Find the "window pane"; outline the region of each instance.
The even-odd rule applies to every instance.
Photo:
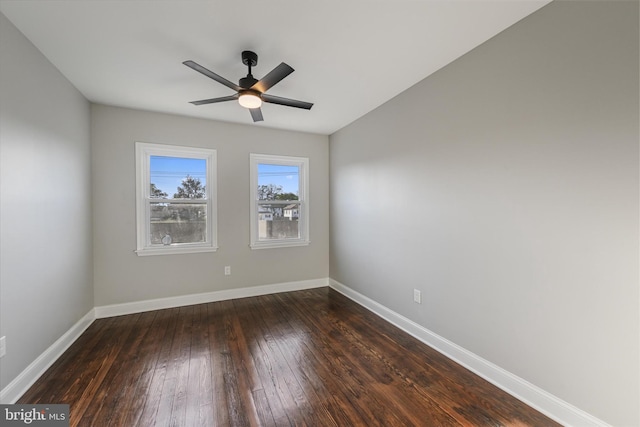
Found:
[[[258,200],[299,200],[299,166],[289,165],[258,164],[258,187],[257,196]]]
[[[152,245],[164,245],[180,243],[202,243],[206,242],[206,204],[186,203],[177,204],[173,203],[161,203],[151,202],[150,207],[150,237]],[[168,234],[169,238],[165,238]]]
[[[300,239],[299,228],[300,204],[294,203],[289,205],[277,204],[260,204],[257,206],[258,210],[258,236],[259,240],[285,239]]]
[[[150,158],[150,174],[151,190],[150,197],[155,198],[205,198],[206,174],[206,159],[200,159],[176,157],[156,156],[151,155]]]

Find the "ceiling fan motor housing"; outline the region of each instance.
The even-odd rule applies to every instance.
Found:
[[[239,82],[239,86],[245,89],[247,89],[251,88],[254,84],[258,82],[258,80],[254,78],[250,73],[248,76],[240,79]]]

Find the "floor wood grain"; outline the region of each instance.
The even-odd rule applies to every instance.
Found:
[[[17,403],[69,403],[71,426],[283,426],[294,425],[323,426],[556,426],[554,422],[329,288],[315,289],[183,307],[96,320],[85,332],[26,393]]]

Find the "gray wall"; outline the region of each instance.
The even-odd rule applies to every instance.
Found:
[[[254,286],[328,277],[328,155],[328,136],[268,129],[257,126],[247,126],[97,105],[93,105],[91,131],[94,204],[94,266],[95,304],[99,306]],[[218,251],[214,253],[187,254],[139,257],[133,252],[136,247],[134,145],[136,141],[190,146],[216,149],[218,160]],[[255,250],[249,249],[249,156],[251,152],[259,153],[310,157],[310,246],[301,247]],[[232,266],[232,276],[224,276],[225,265]]]
[[[93,308],[90,148],[89,136],[90,110],[89,103],[4,16],[0,14],[0,249],[0,336],[7,336],[7,355],[0,360],[0,389],[2,389],[72,326]]]
[[[330,277],[574,405],[614,425],[639,425],[639,300],[638,249],[639,215],[638,2],[554,2],[330,137],[331,219]],[[412,303],[413,288],[423,291],[423,305]]]

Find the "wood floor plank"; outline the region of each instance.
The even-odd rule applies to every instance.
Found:
[[[259,300],[253,301],[245,299],[241,303],[248,304],[242,312],[247,315],[242,316],[242,323],[246,336],[254,342],[252,356],[255,366],[262,372],[261,381],[264,390],[268,391],[275,404],[272,408],[272,415],[278,425],[293,424],[293,420],[303,420],[304,409],[302,412],[300,406],[304,400],[303,393],[293,377],[289,367],[283,357],[276,338],[270,329],[281,321],[273,317],[265,310]],[[251,317],[255,313],[256,317]]]
[[[218,362],[214,368],[215,383],[218,387],[216,391],[216,400],[220,416],[225,419],[225,425],[240,426],[251,426],[258,425],[257,416],[257,409],[253,400],[252,389],[255,378],[251,365],[250,356],[242,352],[244,336],[238,325],[238,320],[235,315],[235,310],[232,301],[224,301],[217,304],[220,310],[218,320],[219,324],[215,331],[215,339],[214,356]]]
[[[225,369],[227,376],[227,384],[233,388],[233,394],[238,400],[228,408],[234,415],[234,424],[246,426],[255,426],[259,425],[257,407],[253,397],[253,392],[262,388],[250,354],[247,348],[247,344],[243,329],[240,327],[237,308],[232,301],[229,301],[229,314],[225,319],[227,330],[228,353],[224,360],[227,362]]]
[[[189,387],[187,397],[187,416],[186,425],[195,427],[214,425],[212,406],[213,404],[213,391],[211,369],[211,359],[209,339],[208,314],[206,305],[199,305],[194,307],[195,311],[195,315],[194,319],[189,374]]]
[[[71,426],[360,426],[556,426],[556,423],[328,287],[315,289],[203,304],[97,320],[82,335],[20,399],[19,403],[69,403]]]
[[[176,318],[179,316],[179,309],[175,308],[161,311],[168,317],[156,325],[159,330],[150,331],[149,334],[157,337],[155,349],[146,351],[152,352],[156,359],[152,372],[149,372],[150,377],[148,385],[146,387],[146,395],[144,399],[144,405],[141,409],[139,414],[131,414],[129,417],[137,421],[133,425],[148,426],[161,425],[157,421],[157,416],[160,406],[165,404],[162,400],[162,392],[168,368],[171,363],[171,346],[176,332],[177,324]],[[130,373],[135,376],[135,371]]]
[[[281,311],[273,311],[272,295],[259,299],[261,312],[264,318],[263,325],[266,334],[272,360],[272,375],[281,390],[281,400],[287,409],[287,415],[292,415],[291,418],[302,421],[311,426],[317,418],[312,398],[296,376],[295,365],[287,357],[289,350],[299,344],[297,337],[288,330],[288,324]]]
[[[267,425],[273,423],[279,426],[292,424],[288,415],[293,415],[283,402],[290,401],[281,383],[281,379],[277,376],[277,354],[270,342],[270,333],[266,327],[269,322],[257,299],[242,299],[246,306],[244,312],[240,312],[240,320],[241,326],[245,331],[245,335],[253,344],[250,349],[252,358],[262,384],[263,389],[254,391],[259,399],[265,398],[268,403],[268,411],[262,402],[258,401],[256,407],[263,423]]]
[[[133,378],[127,391],[121,394],[123,400],[119,410],[112,414],[110,422],[114,425],[137,425],[144,424],[142,416],[148,400],[153,398],[152,382],[159,358],[162,353],[162,348],[171,319],[171,310],[166,310],[146,313],[148,321],[139,328],[139,344],[131,348],[130,364],[122,366],[120,370],[122,374],[126,375],[132,372],[138,373]]]
[[[170,348],[165,360],[165,365],[162,370],[162,374],[164,375],[157,412],[155,416],[155,423],[159,425],[182,425],[181,423],[177,424],[171,423],[182,420],[181,416],[183,413],[184,395],[186,388],[182,383],[188,380],[188,372],[190,352],[190,328],[189,324],[191,320],[189,316],[191,307],[180,307],[175,318],[176,324],[172,338],[170,342]]]
[[[213,418],[216,426],[229,426],[229,414],[227,408],[227,394],[224,385],[224,373],[223,356],[227,349],[225,327],[223,320],[224,318],[224,311],[222,305],[215,303],[211,303],[207,305],[207,310],[209,322],[209,333],[210,349],[212,369],[212,382],[213,400],[212,404],[213,414]]]
[[[173,377],[171,377],[174,386],[173,397],[171,408],[171,413],[169,425],[176,426],[184,426],[186,421],[187,397],[189,376],[191,357],[191,341],[193,325],[194,306],[188,306],[186,307],[181,307],[179,312],[180,320],[180,339],[176,347],[177,353],[173,361],[174,363]],[[167,397],[171,393],[168,388]]]

